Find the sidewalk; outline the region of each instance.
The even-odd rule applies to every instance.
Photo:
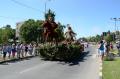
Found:
[[[12,59],[12,56],[9,60],[8,55],[6,56],[6,60],[3,60],[2,54],[0,54],[0,64],[7,62],[14,61],[18,61],[22,59],[30,58],[35,57],[35,56],[27,54],[27,56],[22,58],[17,58],[17,54],[14,59],[13,57]]]

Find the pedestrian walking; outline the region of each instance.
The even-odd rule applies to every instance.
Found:
[[[105,50],[104,46],[104,42],[102,41],[101,40],[98,48],[99,54],[101,61],[103,61],[104,57],[104,48]]]

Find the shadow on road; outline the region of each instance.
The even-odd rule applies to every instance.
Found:
[[[85,52],[83,52],[78,59],[76,59],[71,61],[67,61],[64,63],[69,64],[69,66],[79,65],[80,62],[86,62],[84,61],[88,59],[84,58],[89,56],[88,53],[89,55],[89,51]]]
[[[9,65],[7,62],[5,63],[0,64],[1,65]]]
[[[0,62],[0,65],[9,65],[9,63],[15,63],[27,60],[30,60],[30,58],[22,58],[18,59],[14,59],[2,62],[1,64]]]
[[[30,60],[30,58],[24,58],[26,59],[21,58],[19,59],[18,59],[8,62],[11,63],[15,63],[27,60]]]
[[[86,58],[92,55],[89,54],[89,51],[86,52],[82,52],[79,58],[75,59],[76,60],[66,61],[56,60],[52,60],[53,62],[57,62],[59,64],[66,65],[66,64],[70,66],[79,65],[80,62],[85,62],[87,59]],[[9,65],[9,63],[15,63],[27,60],[29,60],[33,57],[29,58],[25,58],[17,59],[5,62],[0,64],[1,65]],[[44,59],[40,59],[46,61],[51,61],[46,59],[42,58]]]
[[[44,59],[44,58],[40,60],[49,61],[59,62],[57,63],[59,64],[65,65],[68,64],[70,66],[79,65],[80,62],[85,62],[85,60],[88,60],[84,57],[88,57],[92,55],[88,55],[89,53],[89,51],[85,52],[82,52],[79,58],[75,59],[76,60],[66,61],[58,60],[54,60]]]

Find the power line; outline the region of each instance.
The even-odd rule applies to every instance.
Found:
[[[13,3],[14,1],[14,3],[27,8],[31,9],[35,11],[39,11],[40,13],[40,10],[32,7],[20,2],[15,0],[11,0]],[[14,20],[12,19],[24,19],[26,18],[14,17],[4,16],[0,15],[0,18],[10,19]],[[52,1],[50,0],[46,0],[45,5],[47,1]],[[43,13],[43,12],[42,11],[42,13]]]
[[[13,17],[5,16],[1,16],[0,14],[0,18],[10,19],[14,20],[12,19],[25,19],[25,18]]]
[[[17,19],[22,20],[35,19],[40,19],[36,17],[37,18],[33,17],[26,18],[28,17],[25,18],[17,17],[8,16],[4,16],[0,15],[0,20],[2,18],[12,20],[19,20]]]
[[[32,7],[20,2],[15,0],[10,0],[13,2],[24,7],[37,11],[41,12],[40,11],[40,10]]]

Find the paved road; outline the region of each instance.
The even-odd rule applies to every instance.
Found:
[[[89,52],[84,54],[84,58],[81,57],[80,61],[78,62],[62,62],[56,61],[52,62],[48,61],[44,61],[42,60],[38,57],[30,59],[17,62],[13,62],[6,64],[4,64],[0,65],[0,79],[99,79],[98,75],[99,73],[99,65],[98,61],[96,57],[96,50],[93,48],[96,48],[92,46],[92,47],[86,49],[86,51],[90,51]]]

